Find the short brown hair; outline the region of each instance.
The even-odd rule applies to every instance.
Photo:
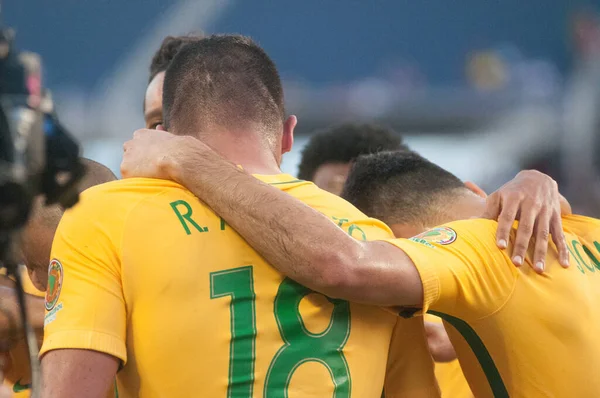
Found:
[[[388,224],[416,224],[423,223],[431,225],[437,225],[438,210],[458,195],[469,192],[461,180],[450,172],[440,167],[414,152],[408,151],[394,151],[362,156],[356,160],[349,175],[341,196],[370,217],[379,219]]]
[[[284,117],[283,91],[279,75],[275,65],[266,52],[248,37],[236,35],[213,35],[184,46],[174,57],[166,71],[163,90],[163,106],[165,127],[176,133],[176,125],[199,131],[210,126],[236,127],[249,124],[258,125],[266,131],[281,130]]]

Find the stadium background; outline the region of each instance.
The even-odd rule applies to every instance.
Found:
[[[596,16],[600,1],[557,0],[445,1],[280,0],[276,1],[192,0],[65,1],[22,0],[3,3],[3,22],[16,28],[18,47],[39,53],[43,58],[45,84],[53,91],[61,119],[83,143],[86,155],[118,171],[122,144],[142,123],[142,100],[147,80],[149,60],[164,36],[194,32],[248,34],[258,41],[275,60],[284,78],[288,111],[299,116],[295,151],[285,157],[283,170],[295,174],[301,148],[309,132],[344,121],[373,121],[390,126],[402,133],[410,146],[462,178],[473,180],[492,190],[520,169],[534,167],[553,174],[576,209],[600,217],[599,145],[596,111],[600,102],[600,31]]]

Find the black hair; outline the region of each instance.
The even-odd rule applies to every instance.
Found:
[[[158,73],[165,71],[172,60],[182,47],[185,45],[202,39],[203,35],[195,34],[196,35],[173,36],[169,36],[165,37],[159,48],[153,56],[150,66],[148,83],[150,83]]]
[[[452,191],[459,189],[467,189],[459,178],[416,153],[411,151],[397,151],[395,152],[383,152],[371,155],[359,157],[354,164],[347,180],[341,196],[353,204],[367,215],[381,220],[389,224],[426,222],[435,216],[435,206],[439,206],[441,200],[452,200]]]
[[[173,132],[177,132],[176,126],[182,126],[193,131],[201,131],[208,126],[238,127],[245,124],[258,125],[266,131],[282,131],[284,115],[284,102],[282,85],[276,66],[263,49],[247,37],[236,35],[213,35],[183,46],[175,56],[166,70],[163,91],[163,109],[165,126]]]
[[[383,127],[367,124],[343,124],[314,134],[304,149],[299,167],[299,179],[312,180],[318,168],[327,163],[349,163],[361,155],[365,155],[382,151],[409,150],[402,142],[402,137],[391,130]]]

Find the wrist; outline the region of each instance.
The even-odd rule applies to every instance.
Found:
[[[175,138],[175,147],[168,151],[168,154],[162,157],[159,163],[159,168],[164,175],[170,179],[182,185],[185,179],[185,171],[193,168],[192,163],[197,162],[199,158],[197,154],[198,152],[197,144],[201,144],[199,140],[189,136],[179,136]]]

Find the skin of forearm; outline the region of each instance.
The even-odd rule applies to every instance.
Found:
[[[407,256],[398,248],[383,242],[360,242],[350,237],[323,215],[285,193],[255,179],[214,153],[190,143],[185,156],[178,156],[176,162],[168,165],[168,174],[205,202],[222,217],[276,268],[286,275],[311,289],[332,297],[381,306],[418,305],[422,297],[422,290],[417,272]]]

